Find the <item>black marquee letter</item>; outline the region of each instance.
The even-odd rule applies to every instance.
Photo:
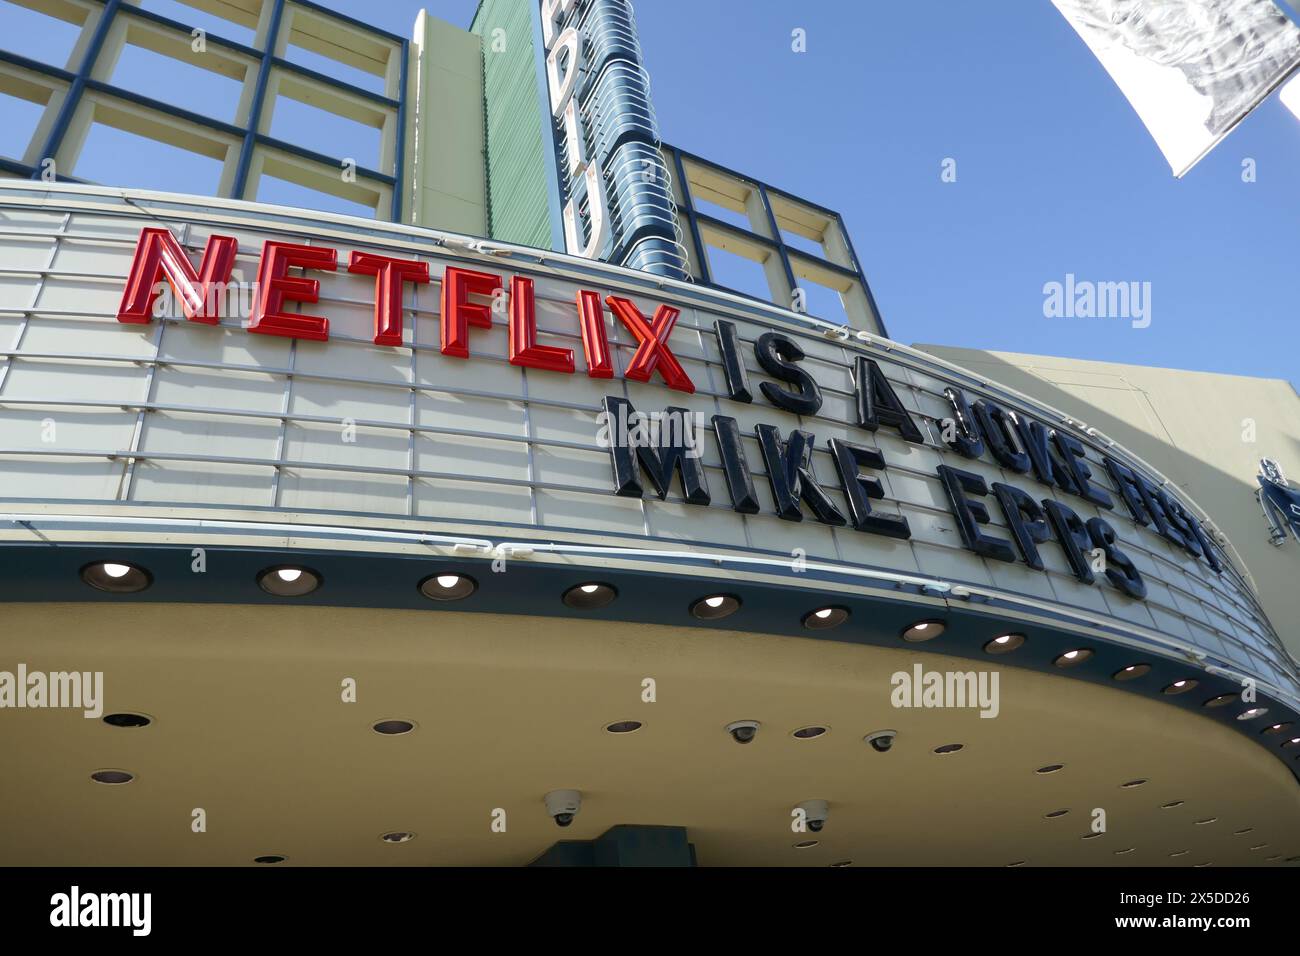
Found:
[[[1045,567],[1036,545],[1045,542],[1052,536],[1042,509],[1034,498],[1019,488],[995,481],[992,489],[1000,504],[1019,550],[1026,564],[1037,571],[1043,571]]]
[[[989,523],[989,512],[982,502],[967,497],[967,493],[979,496],[986,496],[988,491],[984,478],[976,474],[944,465],[939,465],[937,470],[946,490],[953,513],[958,520],[959,530],[966,547],[982,556],[1012,563],[1017,559],[1009,541],[984,534],[979,529],[979,525]]]
[[[1081,442],[1074,436],[1056,429],[1053,434],[1053,441],[1060,452],[1066,468],[1076,486],[1074,492],[1095,504],[1106,509],[1114,509],[1113,501],[1107,492],[1091,482],[1092,471],[1085,459],[1085,450]]]
[[[1028,455],[1015,447],[1014,429],[1005,410],[995,403],[978,400],[973,405],[974,413],[981,426],[987,443],[995,459],[1002,465],[1018,473],[1024,474],[1030,471],[1031,461]]]
[[[643,490],[638,474],[638,462],[649,477],[660,500],[664,500],[671,487],[674,469],[679,471],[685,501],[690,504],[709,505],[710,497],[701,457],[689,455],[680,428],[661,429],[660,441],[657,447],[649,442],[629,438],[627,426],[637,414],[630,402],[621,398],[606,396],[603,400],[615,485],[615,495],[642,498]],[[664,414],[669,420],[690,421],[690,413],[685,409],[669,407]]]
[[[780,408],[801,415],[815,415],[821,408],[823,400],[819,386],[809,373],[795,363],[805,358],[805,352],[791,339],[778,333],[769,332],[758,336],[755,347],[757,360],[767,373],[779,380],[798,386],[799,392],[792,393],[770,383],[765,382],[760,384],[761,391],[770,402]]]
[[[1081,493],[1075,482],[1071,471],[1053,455],[1051,441],[1053,432],[1041,423],[1018,414],[1014,425],[1022,446],[1030,459],[1035,476],[1040,482],[1077,495]]]
[[[905,440],[918,444],[925,444],[924,436],[903,405],[876,361],[858,355],[854,368],[854,378],[857,401],[858,425],[874,432],[883,424],[897,429]]]
[[[1083,583],[1092,584],[1095,580],[1088,559],[1088,553],[1093,546],[1092,539],[1086,526],[1078,514],[1068,507],[1053,499],[1045,499],[1043,504],[1059,543],[1076,578]]]
[[[879,480],[860,474],[858,469],[865,466],[879,471],[885,468],[884,458],[879,451],[838,439],[830,439],[828,444],[835,461],[846,496],[851,524],[857,530],[899,539],[910,539],[910,529],[905,517],[873,514],[869,499],[882,499],[885,493]]]
[[[739,352],[739,341],[734,323],[716,319],[714,325],[722,360],[725,381],[729,397],[733,400],[746,403],[753,402],[752,394],[749,388],[748,374]]]
[[[1116,536],[1112,527],[1100,517],[1088,519],[1086,526],[1094,546],[1103,550],[1106,559],[1105,574],[1114,586],[1130,597],[1139,600],[1146,598],[1147,588],[1138,570],[1130,558],[1116,546]]]
[[[842,526],[846,524],[845,518],[822,489],[812,470],[812,448],[815,436],[802,430],[793,430],[788,441],[783,442],[776,426],[759,424],[756,429],[765,460],[778,516],[786,520],[802,521],[803,516],[799,504],[801,498],[810,507],[818,521],[829,525]]]
[[[948,445],[964,457],[976,460],[984,454],[984,445],[978,423],[964,393],[955,388],[945,388],[944,392],[953,412],[954,431],[955,437]]]
[[[760,509],[736,419],[715,414],[712,419],[734,511],[744,514],[756,514]]]

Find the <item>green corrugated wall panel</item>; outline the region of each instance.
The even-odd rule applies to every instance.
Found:
[[[551,175],[546,164],[554,162],[551,145],[543,142],[543,120],[537,70],[533,17],[534,0],[482,0],[470,29],[483,37],[484,84],[490,236],[496,239],[544,248],[552,248],[552,218]],[[499,52],[493,48],[496,39],[504,39],[505,50]],[[493,34],[500,27],[505,34]]]

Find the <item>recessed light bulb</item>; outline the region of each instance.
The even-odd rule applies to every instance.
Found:
[[[1181,680],[1174,682],[1173,686],[1177,687],[1181,687],[1186,685],[1187,681],[1185,680]]]
[[[131,570],[129,566],[115,563],[106,563],[102,566],[104,571],[109,577],[116,578],[121,578],[128,574]]]
[[[714,596],[706,598],[704,603],[709,607],[716,608],[722,605],[726,598],[722,596]]]
[[[281,569],[276,572],[277,576],[283,581],[287,583],[291,583],[297,580],[301,577],[302,573],[301,569]]]
[[[995,638],[995,643],[1002,644],[1008,643],[1011,639],[1010,635],[1003,635]]]
[[[600,585],[591,584],[580,586],[581,591],[588,594],[593,593],[597,591]]]
[[[441,575],[436,578],[438,585],[446,589],[454,587],[461,581],[460,577],[456,575]]]
[[[1071,650],[1073,651],[1066,652],[1063,656],[1068,659],[1073,659],[1078,656],[1079,651],[1075,650]]]
[[[816,611],[814,616],[821,619],[824,619],[830,616],[833,610],[829,608],[826,608]]]

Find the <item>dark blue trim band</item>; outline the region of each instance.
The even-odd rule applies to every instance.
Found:
[[[285,0],[273,0],[274,6],[266,39],[265,48],[258,71],[248,124],[241,149],[231,195],[234,199],[243,199],[251,166],[265,96],[283,14]]]
[[[74,76],[49,135],[40,153],[40,159],[55,158],[70,125],[113,20],[121,4],[121,0],[107,0],[96,26],[90,43]],[[40,172],[33,172],[32,178],[39,178]]]

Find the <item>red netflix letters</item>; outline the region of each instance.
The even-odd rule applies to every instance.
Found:
[[[149,324],[165,277],[180,300],[186,320],[216,325],[220,320],[217,291],[229,283],[239,246],[235,238],[210,235],[197,270],[170,230],[152,227],[141,230],[118,312],[120,323]],[[323,246],[267,241],[263,246],[247,328],[250,332],[319,341],[329,339],[329,320],[323,316],[285,310],[285,302],[317,303],[320,295],[320,280],[301,274],[310,270],[337,271],[338,250]],[[492,328],[494,309],[507,284],[502,275],[447,265],[441,280],[440,349],[444,355],[467,359],[471,353],[471,328]],[[680,310],[665,304],[658,305],[649,321],[631,300],[611,295],[603,300],[613,315],[638,339],[624,374],[630,380],[648,383],[657,371],[669,388],[693,394],[695,386],[668,344]],[[403,345],[403,294],[406,283],[430,283],[429,262],[353,251],[348,259],[347,272],[375,277],[373,342],[378,345]],[[537,343],[535,287],[532,278],[515,276],[509,278],[509,306],[506,318],[509,364],[567,374],[576,372],[574,350]],[[588,377],[613,378],[614,366],[600,293],[582,288],[574,298]]]

